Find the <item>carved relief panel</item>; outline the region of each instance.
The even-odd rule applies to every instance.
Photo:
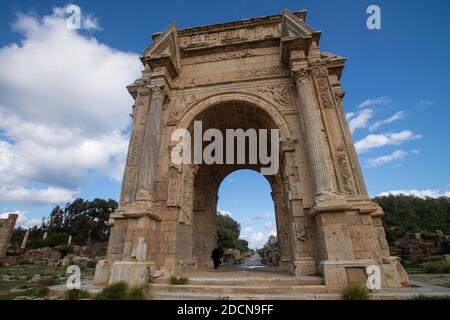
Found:
[[[134,112],[134,126],[128,152],[123,183],[122,187],[121,202],[122,205],[126,205],[134,201],[136,190],[139,171],[139,166],[142,149],[144,135],[148,109],[149,90],[145,84],[141,83],[137,100],[138,102]]]

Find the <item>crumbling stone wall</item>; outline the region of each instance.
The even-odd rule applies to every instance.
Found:
[[[18,214],[9,214],[8,218],[2,219],[0,219],[0,257],[4,257],[6,255],[6,251],[9,244],[9,241],[18,218]]]

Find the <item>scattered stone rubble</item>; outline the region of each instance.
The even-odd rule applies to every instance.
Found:
[[[425,238],[424,233],[407,233],[402,239],[395,241],[393,245],[390,249],[392,254],[400,257],[405,260],[412,261],[434,261],[450,259],[450,235],[444,235],[441,230],[437,230],[433,233],[427,234]]]

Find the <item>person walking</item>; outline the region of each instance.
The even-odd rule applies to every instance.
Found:
[[[214,269],[217,270],[218,270],[221,260],[221,248],[216,248],[212,251],[211,255],[212,261],[213,259]]]

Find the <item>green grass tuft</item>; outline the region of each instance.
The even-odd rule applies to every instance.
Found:
[[[77,300],[89,298],[89,294],[87,291],[79,289],[72,289],[64,292],[64,299],[67,300]]]
[[[351,284],[346,288],[345,288],[342,294],[343,300],[369,300],[368,289],[359,284]]]
[[[172,285],[184,285],[188,283],[189,281],[189,279],[185,277],[177,277],[173,275],[173,276],[170,277],[169,282]]]
[[[101,293],[96,296],[96,300],[126,300],[127,298],[128,290],[128,286],[125,282],[121,281],[112,284],[104,288]]]

